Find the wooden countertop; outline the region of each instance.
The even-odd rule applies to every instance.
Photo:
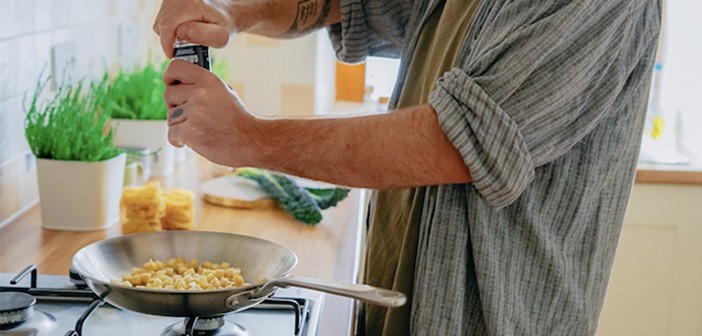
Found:
[[[333,208],[323,211],[324,219],[317,226],[310,226],[296,221],[281,209],[246,210],[221,207],[204,202],[199,194],[199,183],[212,177],[208,163],[191,152],[189,159],[180,165],[172,177],[160,180],[165,187],[180,187],[190,189],[198,194],[196,205],[197,230],[230,232],[258,237],[279,243],[291,249],[297,254],[299,262],[293,274],[355,283],[360,253],[360,241],[365,201],[365,191],[353,190],[346,199]],[[85,232],[62,231],[42,229],[39,204],[0,229],[0,272],[17,272],[32,263],[36,264],[40,273],[53,274],[67,274],[72,256],[81,248],[93,242],[121,235],[119,223],[105,230]],[[321,335],[342,335],[341,330],[350,330],[353,300],[326,294],[320,330]]]
[[[636,179],[636,183],[674,184],[681,184],[702,185],[702,166],[672,165],[641,163],[637,166]]]

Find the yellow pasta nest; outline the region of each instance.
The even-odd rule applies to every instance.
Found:
[[[120,203],[122,234],[168,230],[188,230],[194,228],[194,193],[185,189],[172,189],[164,191],[159,182],[151,182],[142,186],[124,188]]]
[[[161,223],[164,230],[187,230],[193,227],[194,210],[193,212],[194,193],[188,190],[175,188],[164,192],[163,196],[166,206],[164,215],[161,219]]]
[[[158,260],[150,260],[144,264],[142,268],[133,268],[131,274],[122,276],[122,280],[115,280],[111,282],[132,287],[155,289],[190,290],[210,290],[241,287],[246,284],[240,269],[231,267],[230,263],[224,262],[218,264],[206,261],[200,265],[197,259],[186,260],[182,257],[170,259],[165,263]]]

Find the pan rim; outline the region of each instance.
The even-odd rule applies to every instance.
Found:
[[[265,281],[260,281],[256,283],[247,283],[243,286],[237,287],[216,289],[192,290],[158,289],[152,288],[127,286],[122,284],[102,280],[88,274],[76,260],[77,256],[88,249],[101,244],[105,244],[112,241],[122,240],[131,237],[138,236],[180,234],[212,234],[244,237],[242,238],[261,241],[273,245],[286,251],[293,257],[293,261],[288,269],[281,272],[280,277],[287,277],[294,270],[298,263],[298,257],[292,250],[282,244],[265,239],[253,236],[227,232],[204,230],[193,230],[189,231],[162,231],[138,233],[117,236],[99,240],[84,246],[74,254],[71,260],[71,265],[80,276],[96,284],[141,292],[156,294],[162,293],[177,294],[213,294],[230,292],[241,293],[256,290],[272,279],[265,278]]]

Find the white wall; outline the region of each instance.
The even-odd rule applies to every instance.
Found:
[[[223,58],[229,66],[228,81],[239,94],[249,109],[257,115],[271,117],[280,115],[289,117],[312,116],[318,109],[330,106],[334,95],[334,72],[333,53],[325,32],[321,31],[293,40],[277,40],[245,34],[234,36],[226,48],[213,51],[213,56]]]
[[[326,31],[322,30],[316,34],[316,50],[315,54],[316,58],[315,73],[315,115],[323,115],[328,114],[333,110],[336,94],[336,59],[331,42]]]
[[[51,51],[54,46],[66,42],[72,43],[75,54],[74,78],[98,78],[107,70],[128,59],[135,60],[144,59],[149,53],[149,40],[156,38],[150,27],[160,2],[141,0],[0,0],[0,88],[0,227],[38,201],[38,192],[34,161],[24,135],[24,117],[27,100],[33,93],[42,70],[44,80],[50,73]],[[118,43],[120,27],[129,27],[133,33],[128,42]]]
[[[696,155],[698,163],[702,166],[702,94],[702,1],[696,0],[667,0],[666,5],[665,28],[662,49],[663,66],[661,100],[662,106],[670,123],[674,122],[678,112],[682,117],[681,132],[681,139],[684,145]]]

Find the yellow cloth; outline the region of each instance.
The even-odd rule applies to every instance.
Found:
[[[366,283],[384,288],[388,288],[405,293],[410,301],[401,308],[389,309],[371,305],[365,307],[365,335],[404,336],[409,335],[411,300],[413,288],[415,262],[418,240],[418,230],[424,201],[425,187],[405,189],[383,190],[377,191],[368,237],[368,247],[366,267]],[[479,1],[475,0],[449,0],[435,8],[425,24],[419,37],[407,74],[405,84],[402,89],[397,109],[428,103],[428,96],[435,87],[435,83],[444,73],[453,67],[459,51],[470,26]]]

